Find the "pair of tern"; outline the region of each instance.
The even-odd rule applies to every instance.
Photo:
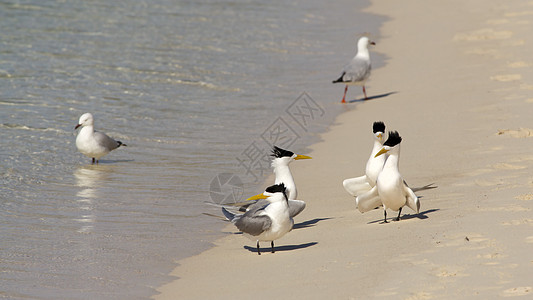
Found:
[[[366,166],[365,175],[355,178],[344,180],[343,186],[351,195],[356,197],[356,205],[360,212],[363,213],[381,206],[384,208],[384,222],[387,223],[387,208],[398,212],[398,216],[395,220],[400,220],[400,215],[403,207],[407,206],[418,213],[420,209],[420,203],[419,199],[403,179],[399,171],[400,142],[403,140],[397,131],[393,131],[389,132],[388,139],[382,144],[385,127],[384,123],[380,122],[373,123],[374,141],[374,146]]]
[[[256,241],[257,252],[261,255],[259,242],[264,241],[271,241],[271,252],[275,253],[274,244],[274,240],[279,239],[291,230],[294,224],[293,217],[297,215],[304,210],[306,203],[301,200],[297,200],[297,190],[289,165],[293,160],[308,159],[312,158],[304,155],[298,155],[290,151],[274,146],[272,152],[272,166],[275,176],[275,184],[267,188],[264,193],[252,197],[247,200],[254,200],[254,203],[245,207],[246,212],[242,214],[232,213],[222,206],[222,211],[227,219],[231,222],[248,237]]]

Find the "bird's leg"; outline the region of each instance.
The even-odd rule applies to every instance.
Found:
[[[387,218],[386,208],[385,210],[384,208],[384,222],[382,223],[388,223]]]
[[[397,218],[396,217],[395,221],[399,221],[400,219],[400,215],[402,210],[402,206],[399,210],[399,212]]]
[[[368,98],[366,94],[366,90],[364,84],[363,87],[362,87],[365,98],[366,101]]]
[[[271,252],[274,253],[275,253],[274,245],[274,241],[271,241]]]
[[[95,158],[93,156],[92,160],[92,164],[95,164]]]
[[[257,245],[256,245],[258,253],[258,255],[261,255],[259,243],[259,241],[257,241]]]
[[[348,85],[346,85],[343,98],[341,102],[342,103],[346,103],[345,98],[348,88]]]

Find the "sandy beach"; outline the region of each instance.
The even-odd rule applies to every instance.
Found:
[[[380,298],[403,299],[491,299],[514,296],[531,297],[533,293],[533,156],[530,137],[533,133],[533,58],[532,25],[533,1],[512,0],[503,2],[494,0],[450,1],[373,1],[367,12],[390,17],[381,29],[377,46],[370,51],[387,55],[386,66],[374,70],[367,85],[368,101],[353,101],[345,105],[346,112],[340,115],[329,131],[321,136],[322,141],[310,147],[313,159],[290,164],[300,193],[298,198],[307,201],[307,209],[295,218],[296,228],[276,242],[277,252],[258,256],[254,251],[255,243],[239,234],[233,225],[227,224],[221,229],[229,234],[215,243],[215,247],[201,254],[181,261],[172,274],[177,280],[158,289],[160,293],[154,299],[356,299]],[[354,199],[341,187],[344,179],[362,175],[372,146],[372,122],[384,121],[388,130],[397,130],[403,138],[399,170],[411,187],[420,187],[434,182],[437,188],[418,192],[422,207],[418,215],[406,207],[401,221],[382,224],[383,210],[375,210],[362,214],[356,210]],[[348,99],[360,98],[360,88],[351,87]],[[339,71],[331,69],[332,78]]]

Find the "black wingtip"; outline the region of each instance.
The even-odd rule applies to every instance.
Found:
[[[123,146],[128,146],[120,141],[117,141],[118,145],[118,147],[116,148]]]
[[[345,72],[343,72],[339,78],[331,82],[334,83],[344,82],[343,79],[344,74],[345,76]]]

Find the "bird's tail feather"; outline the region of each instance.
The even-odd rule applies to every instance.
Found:
[[[437,188],[438,186],[433,185],[436,183],[432,183],[427,185],[426,185],[422,187],[419,187],[411,188],[413,192],[416,192],[426,190]]]
[[[345,74],[345,72],[343,72],[339,78],[331,82],[334,83],[343,82],[343,77]]]
[[[232,221],[235,217],[236,214],[233,213],[227,210],[226,208],[222,207],[222,211],[225,217],[230,221]]]
[[[220,219],[224,221],[228,221],[227,218],[217,215],[209,213],[205,213],[204,211],[203,215],[208,215],[206,216],[214,217],[218,219]]]

